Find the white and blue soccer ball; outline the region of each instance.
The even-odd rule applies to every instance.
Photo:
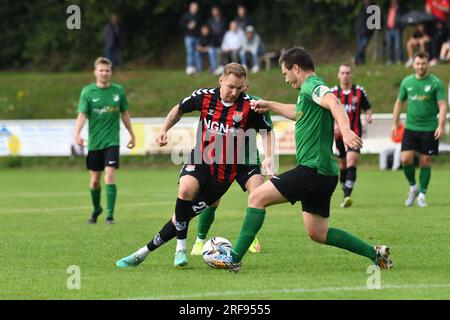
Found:
[[[225,268],[220,263],[218,266],[216,258],[222,255],[230,255],[232,248],[232,244],[228,239],[221,237],[213,237],[205,242],[203,246],[202,255],[204,260],[207,265],[213,268]]]

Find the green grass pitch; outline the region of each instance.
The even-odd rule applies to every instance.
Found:
[[[403,204],[408,188],[402,172],[380,172],[374,169],[359,169],[357,184],[353,195],[354,205],[348,209],[339,209],[342,193],[338,188],[333,196],[330,225],[345,229],[372,244],[382,243],[391,246],[394,269],[381,271],[381,289],[367,289],[369,260],[337,248],[319,245],[307,238],[300,215],[300,205],[280,205],[269,208],[264,225],[258,236],[264,250],[259,254],[246,254],[242,271],[237,274],[209,268],[200,257],[190,257],[188,269],[180,270],[173,268],[174,240],[150,255],[138,268],[117,269],[114,262],[146,244],[167,220],[173,211],[177,190],[178,167],[167,169],[120,169],[117,176],[118,194],[116,213],[117,225],[106,225],[104,214],[97,225],[87,225],[91,208],[88,188],[88,172],[80,170],[4,170],[0,172],[0,238],[2,262],[0,266],[0,299],[276,299],[450,299],[450,172],[447,167],[433,169],[428,195],[429,208],[405,208]],[[246,207],[246,195],[235,184],[224,197],[209,236],[221,236],[236,241]],[[74,265],[80,268],[80,289],[68,289],[67,284],[72,274],[67,272],[69,267]],[[195,238],[197,219],[190,226],[188,245],[190,250]],[[101,200],[104,207],[105,196],[103,191]]]

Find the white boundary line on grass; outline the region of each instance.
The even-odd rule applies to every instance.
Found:
[[[70,211],[87,210],[92,209],[92,206],[79,206],[77,207],[52,208],[22,208],[18,209],[4,210],[0,211],[0,215],[3,214],[27,213],[44,213],[49,212],[47,213],[57,212],[55,213],[66,211]],[[156,202],[142,203],[137,203],[117,206],[119,208],[138,207],[142,207],[156,205],[163,205],[172,204],[174,201],[160,201]]]
[[[285,293],[311,293],[328,292],[351,291],[381,292],[381,290],[394,289],[427,289],[450,288],[450,284],[427,284],[421,285],[405,284],[403,285],[389,285],[383,286],[379,289],[369,289],[365,286],[345,287],[334,287],[312,288],[303,288],[281,289],[258,290],[238,291],[209,292],[194,294],[171,295],[129,298],[126,300],[166,300],[164,299],[173,300],[183,299],[204,298],[218,298],[227,296],[238,295],[266,294]]]

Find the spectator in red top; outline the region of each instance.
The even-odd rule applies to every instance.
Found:
[[[400,18],[404,12],[399,4],[399,0],[391,0],[387,15],[386,26],[386,39],[388,58],[388,64],[394,63],[395,55],[395,50],[397,54],[396,63],[401,64],[403,60],[402,25],[400,21]]]
[[[434,30],[432,32],[432,37],[430,51],[431,60],[430,61],[430,66],[437,64],[442,45],[447,40],[448,36],[448,19],[450,8],[450,0],[426,0],[425,6],[426,12],[434,16],[437,20],[434,26]]]

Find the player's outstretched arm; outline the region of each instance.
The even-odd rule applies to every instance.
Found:
[[[447,109],[447,108],[445,100],[439,100],[438,103],[439,110],[438,121],[438,127],[436,130],[434,136],[436,141],[437,140],[444,134],[442,133],[444,133]]]
[[[176,124],[181,118],[183,114],[179,107],[178,103],[177,105],[173,107],[167,116],[164,122],[162,127],[159,132],[156,139],[156,143],[160,146],[164,146],[167,145],[167,134],[168,130]]]
[[[83,140],[81,137],[81,131],[84,126],[86,122],[87,117],[85,113],[81,112],[79,112],[78,115],[76,122],[75,131],[75,140],[78,145],[83,146],[84,146]]]
[[[125,111],[121,113],[121,117],[124,124],[130,135],[130,140],[127,146],[130,149],[134,148],[135,144],[135,136],[131,123],[130,115],[128,111]]]
[[[397,130],[399,125],[399,121],[400,113],[402,108],[403,102],[398,99],[397,99],[394,105],[393,112],[393,121],[391,134],[393,135],[397,135]]]
[[[344,109],[342,105],[335,95],[328,91],[323,97],[320,102],[320,105],[325,108],[330,110],[340,129],[342,135],[343,141],[345,146],[352,149],[358,149],[362,148],[362,141],[360,137],[353,132],[350,128],[350,124],[348,116]]]
[[[251,106],[254,111],[259,113],[263,113],[269,111],[277,113],[283,116],[288,119],[295,121],[296,119],[296,108],[295,104],[285,104],[274,101],[256,100],[251,101]]]

